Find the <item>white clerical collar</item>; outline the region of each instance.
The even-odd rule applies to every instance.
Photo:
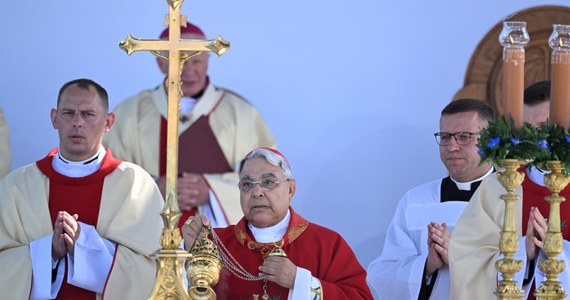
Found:
[[[196,101],[190,112],[186,114],[180,113],[179,118],[179,135],[183,134],[191,125],[203,115],[206,115],[215,108],[217,102],[223,93],[217,91],[215,87],[210,83],[209,83],[199,101]],[[163,83],[161,84],[151,92],[154,104],[160,115],[166,119],[168,118],[168,107],[167,94]]]
[[[488,176],[493,173],[494,167],[491,167],[484,175],[474,180],[466,182],[461,182],[457,181],[450,175],[451,180],[455,183],[459,190],[471,191],[471,186],[473,182],[477,182],[482,180]]]
[[[264,228],[258,228],[254,226],[250,223],[247,224],[252,233],[256,241],[260,243],[269,243],[276,242],[281,240],[285,234],[289,224],[290,218],[290,211],[288,210],[286,215],[283,220],[276,224],[270,227]]]
[[[542,170],[533,165],[530,165],[526,170],[526,172],[530,180],[537,184],[541,186],[545,186],[544,179],[544,175],[548,174],[551,172],[549,171]]]
[[[191,118],[191,114],[197,102],[198,101],[194,98],[183,96],[180,100],[180,106],[179,104],[180,109],[180,113],[179,118],[180,122],[185,123],[189,122]]]
[[[192,111],[197,102],[197,100],[193,98],[184,96],[184,97],[181,98],[180,103],[180,113],[183,114],[190,114]]]
[[[98,153],[91,157],[85,160],[76,162],[77,161],[71,161],[67,159],[58,151],[56,155],[52,160],[52,166],[55,171],[65,176],[75,178],[87,176],[92,174],[96,172],[100,168],[104,158],[106,154],[106,151],[103,146],[100,146]]]

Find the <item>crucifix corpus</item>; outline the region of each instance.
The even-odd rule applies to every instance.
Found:
[[[181,242],[181,236],[177,225],[181,215],[177,201],[178,145],[178,128],[179,102],[182,96],[180,77],[184,63],[204,51],[213,52],[219,56],[229,49],[229,43],[219,36],[215,40],[180,39],[180,26],[186,26],[186,17],[180,15],[180,10],[183,0],[166,0],[169,7],[169,12],[164,23],[169,27],[169,40],[158,40],[136,39],[129,34],[126,39],[120,42],[119,46],[130,55],[136,51],[150,51],[155,55],[168,59],[169,63],[168,77],[166,81],[168,96],[168,102],[166,182],[166,202],[161,214],[164,224],[160,242],[162,248],[155,254],[158,259],[157,263],[158,271],[155,286],[149,299],[190,299],[184,284],[182,269],[184,260],[191,255],[187,252],[179,249]]]

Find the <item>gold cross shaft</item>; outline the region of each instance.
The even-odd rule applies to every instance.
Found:
[[[168,53],[169,67],[168,76],[165,83],[167,87],[168,99],[166,166],[166,202],[161,214],[164,224],[160,242],[162,249],[157,252],[158,262],[157,281],[150,299],[177,299],[190,299],[183,286],[182,271],[182,262],[190,255],[184,251],[178,250],[181,243],[181,236],[177,226],[181,215],[177,201],[178,151],[178,130],[179,102],[182,96],[180,79],[184,62],[194,57],[185,53],[187,51],[197,52],[214,52],[219,56],[229,49],[229,43],[219,36],[215,40],[180,39],[180,27],[186,25],[186,17],[180,15],[180,10],[183,0],[166,0],[169,6],[169,12],[165,24],[169,26],[169,40],[158,40],[136,39],[129,34],[126,39],[120,42],[119,47],[124,50],[130,55],[137,51],[151,51],[156,55],[166,57],[157,53],[162,52]]]

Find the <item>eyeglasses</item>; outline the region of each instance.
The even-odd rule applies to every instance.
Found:
[[[248,192],[254,189],[256,184],[258,184],[265,190],[270,190],[276,188],[282,181],[280,181],[275,178],[267,178],[257,181],[245,180],[239,181],[238,186],[242,192]],[[289,179],[285,179],[284,181],[289,181]]]
[[[441,132],[434,133],[434,135],[437,143],[442,146],[448,146],[451,141],[451,137],[454,137],[457,144],[460,145],[464,146],[470,144],[471,141],[474,134],[475,135],[479,133],[467,132],[460,132],[452,133],[442,132]]]

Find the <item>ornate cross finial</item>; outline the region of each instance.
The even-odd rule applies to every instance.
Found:
[[[156,40],[136,39],[129,34],[126,39],[120,42],[119,46],[130,55],[136,51],[150,51],[154,54],[169,60],[168,78],[165,82],[168,95],[168,103],[166,181],[166,202],[161,214],[164,224],[160,242],[162,249],[156,252],[158,269],[156,284],[149,299],[189,299],[182,276],[182,263],[190,254],[182,250],[178,250],[181,240],[180,232],[177,225],[182,214],[178,208],[176,183],[178,171],[178,132],[179,102],[182,96],[180,79],[184,62],[205,51],[215,53],[219,56],[229,49],[229,43],[219,36],[215,40],[180,39],[180,26],[186,26],[186,17],[180,15],[180,10],[183,0],[166,0],[169,6],[169,12],[165,23],[169,26],[169,40]],[[188,52],[195,52],[189,56]]]

